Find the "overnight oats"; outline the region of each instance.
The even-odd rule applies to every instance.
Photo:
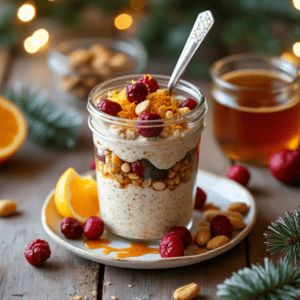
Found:
[[[89,126],[93,132],[95,151],[96,169],[101,217],[105,223],[108,232],[119,237],[133,240],[150,242],[161,238],[174,226],[180,226],[191,227],[196,187],[195,183],[197,172],[201,133],[204,128],[204,117],[206,113],[207,106],[204,96],[197,87],[185,81],[180,80],[170,95],[166,88],[170,77],[159,75],[129,75],[107,81],[99,85],[90,93],[88,101],[88,109],[90,113]]]

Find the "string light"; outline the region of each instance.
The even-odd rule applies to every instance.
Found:
[[[26,39],[24,42],[24,46],[25,50],[29,53],[33,53],[37,52],[40,47],[40,41],[35,37],[31,36],[27,38]]]
[[[119,14],[115,19],[114,23],[116,28],[120,30],[124,30],[130,27],[133,21],[131,16],[127,14]]]
[[[35,17],[36,11],[35,7],[31,4],[25,3],[19,9],[17,13],[19,19],[24,22],[28,22],[32,20]]]
[[[33,37],[37,38],[38,39],[40,43],[40,47],[44,46],[48,41],[49,39],[49,34],[47,30],[43,29],[38,29],[40,30],[35,31],[32,36]]]
[[[293,51],[296,56],[300,57],[300,42],[296,42],[293,46]]]
[[[293,4],[296,9],[299,10],[300,10],[300,0],[293,0]]]

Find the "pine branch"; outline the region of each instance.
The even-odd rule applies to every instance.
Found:
[[[295,297],[300,295],[300,267],[294,267],[289,263],[284,260],[277,261],[277,266],[275,266],[273,262],[267,258],[264,259],[265,265],[264,267],[257,265],[253,265],[252,268],[245,268],[233,274],[231,278],[225,280],[223,284],[217,286],[218,289],[217,294],[222,300],[269,300],[293,300]]]
[[[3,89],[2,94],[13,102],[19,107],[26,117],[29,129],[29,138],[33,141],[41,145],[68,149],[75,146],[75,140],[82,121],[82,119],[78,113],[73,110],[63,110],[52,103],[49,102],[46,91],[38,91],[36,86],[32,86],[28,88],[22,87],[19,83],[12,89]]]
[[[284,218],[279,218],[268,227],[269,231],[264,234],[267,239],[266,245],[269,251],[273,254],[280,252],[286,252],[285,258],[290,261],[300,262],[300,207],[293,212],[286,213]]]

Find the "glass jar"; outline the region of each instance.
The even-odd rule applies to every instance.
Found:
[[[280,57],[267,57],[254,54],[241,54],[227,57],[218,61],[211,67],[210,72],[213,82],[211,89],[211,95],[213,100],[214,130],[216,141],[223,152],[233,160],[242,161],[263,166],[267,166],[271,155],[283,149],[295,150],[300,144],[300,106],[298,69],[292,63]]]
[[[194,85],[188,82],[180,80],[173,91],[179,99],[193,98],[198,102],[198,106],[186,114],[176,117],[151,121],[151,125],[146,121],[138,121],[138,128],[160,128],[161,132],[157,137],[143,137],[137,131],[137,120],[119,118],[104,113],[96,108],[97,101],[105,99],[109,91],[120,91],[132,80],[136,81],[144,75],[133,75],[128,75],[107,81],[99,85],[90,93],[88,101],[89,119],[89,126],[93,133],[95,149],[96,170],[100,205],[101,216],[109,233],[119,237],[140,242],[150,242],[159,240],[174,226],[185,226],[190,229],[192,222],[196,188],[195,184],[196,180],[201,133],[205,127],[204,119],[207,109],[207,103],[201,91]],[[170,77],[160,75],[152,75],[161,89],[166,89]],[[137,162],[143,170],[143,174],[139,176],[132,169]]]

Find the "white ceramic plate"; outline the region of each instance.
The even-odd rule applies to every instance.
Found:
[[[45,230],[52,239],[59,244],[74,253],[80,256],[93,261],[112,266],[137,269],[156,269],[180,267],[202,262],[217,256],[227,251],[232,248],[244,239],[254,226],[256,219],[257,211],[255,202],[253,197],[246,188],[235,182],[226,178],[220,177],[204,171],[199,171],[197,179],[197,185],[203,189],[207,194],[207,199],[206,204],[211,203],[222,208],[220,210],[226,210],[227,205],[232,202],[245,202],[250,209],[243,219],[247,226],[241,231],[235,231],[229,243],[219,248],[197,255],[186,255],[181,257],[167,258],[162,258],[157,254],[147,254],[139,257],[121,258],[116,258],[114,252],[106,255],[102,253],[103,249],[88,250],[84,246],[83,239],[76,240],[66,239],[60,230],[60,223],[62,219],[56,209],[53,196],[54,190],[48,195],[42,209],[42,223]],[[110,246],[116,248],[123,248],[130,247],[130,243],[126,241],[118,239],[104,232],[101,238],[108,238],[111,242]],[[195,209],[193,226],[190,233],[195,234],[199,227],[199,222],[203,220],[202,213]],[[152,245],[149,247],[158,248],[158,245]]]

